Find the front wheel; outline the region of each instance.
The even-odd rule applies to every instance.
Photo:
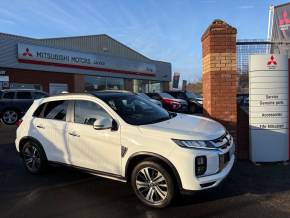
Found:
[[[47,162],[46,157],[43,150],[39,145],[32,141],[28,141],[23,147],[23,148],[21,152],[21,156],[22,156],[25,168],[31,173],[34,174],[39,174],[43,172],[45,170]]]
[[[145,161],[138,164],[134,169],[132,173],[131,180],[131,184],[137,197],[145,204],[148,206],[158,208],[163,208],[169,205],[172,201],[174,197],[175,193],[174,183],[172,178],[166,169],[160,164],[156,162],[152,161]]]

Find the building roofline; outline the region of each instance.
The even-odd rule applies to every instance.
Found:
[[[289,2],[287,3],[286,3],[274,6],[274,8],[281,7],[285,6],[290,4]]]
[[[141,56],[149,61],[154,61],[162,63],[168,63],[172,64],[170,62],[166,61],[152,59],[133,49],[129,47],[123,43],[106,34],[99,34],[85,35],[73,36],[61,37],[43,38],[35,38],[24,36],[12,34],[0,32],[0,35],[4,35],[4,36],[20,38],[29,40],[33,40],[36,42],[40,42],[46,40],[53,40],[64,39],[62,40],[69,39],[74,39],[84,37],[99,37],[103,36],[108,38],[128,49],[133,52]],[[45,46],[47,46],[46,44]]]

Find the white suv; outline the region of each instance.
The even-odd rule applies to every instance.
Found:
[[[96,175],[126,182],[130,182],[138,198],[147,205],[160,208],[168,205],[173,200],[175,193],[201,190],[216,187],[227,175],[233,166],[235,160],[233,139],[223,126],[212,120],[197,116],[172,113],[137,95],[129,92],[115,91],[105,91],[88,94],[63,94],[34,101],[17,130],[16,147],[23,159],[26,169],[33,174],[41,173],[49,162],[69,165]]]

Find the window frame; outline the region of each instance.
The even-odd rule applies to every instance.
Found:
[[[32,115],[35,118],[47,120],[57,121],[64,122],[71,122],[68,120],[70,120],[69,118],[71,117],[70,113],[71,113],[70,109],[70,105],[72,101],[73,100],[54,100],[46,102],[45,102],[39,105],[36,109]],[[62,101],[67,102],[66,116],[65,120],[52,119],[44,117],[44,112],[46,109],[48,104],[53,102],[57,102],[55,101]],[[34,114],[39,107],[41,107],[41,105],[43,105],[44,103],[44,107],[43,107],[41,112],[39,116],[34,116]]]
[[[2,94],[1,99],[4,100],[11,100],[9,101],[14,100],[15,100],[16,94],[16,92],[14,91],[9,91],[5,92],[6,91],[2,92]],[[13,93],[13,98],[4,98],[5,93],[6,94],[10,94],[8,93]]]
[[[37,100],[43,98],[48,97],[48,94],[44,92],[40,91],[33,91],[35,92],[31,92],[32,98],[33,100]],[[40,98],[35,98],[35,94],[39,94],[44,95]]]
[[[31,91],[16,91],[14,97],[15,100],[34,100],[33,96]],[[18,94],[20,93],[29,93],[29,94],[31,98],[18,98]]]
[[[111,114],[102,106],[97,102],[91,100],[85,99],[75,99],[71,101],[71,106],[70,117],[70,121],[68,121],[78,125],[90,126],[94,126],[92,125],[81,123],[79,123],[75,122],[75,109],[76,101],[87,101],[95,104],[99,107],[105,111],[112,120],[112,125],[113,127],[113,123],[116,122],[117,124],[117,126],[119,126],[118,124]]]

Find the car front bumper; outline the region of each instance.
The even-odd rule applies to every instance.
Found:
[[[175,149],[170,156],[174,159],[174,164],[179,174],[181,184],[179,189],[183,192],[189,192],[208,189],[213,188],[217,186],[225,179],[232,169],[235,162],[235,145],[233,141],[230,146],[224,151],[188,149],[183,149],[179,148]],[[206,156],[207,160],[207,169],[204,175],[200,176],[195,176],[195,158],[199,156]],[[229,153],[229,160],[225,164],[221,162],[221,158],[225,153]]]

